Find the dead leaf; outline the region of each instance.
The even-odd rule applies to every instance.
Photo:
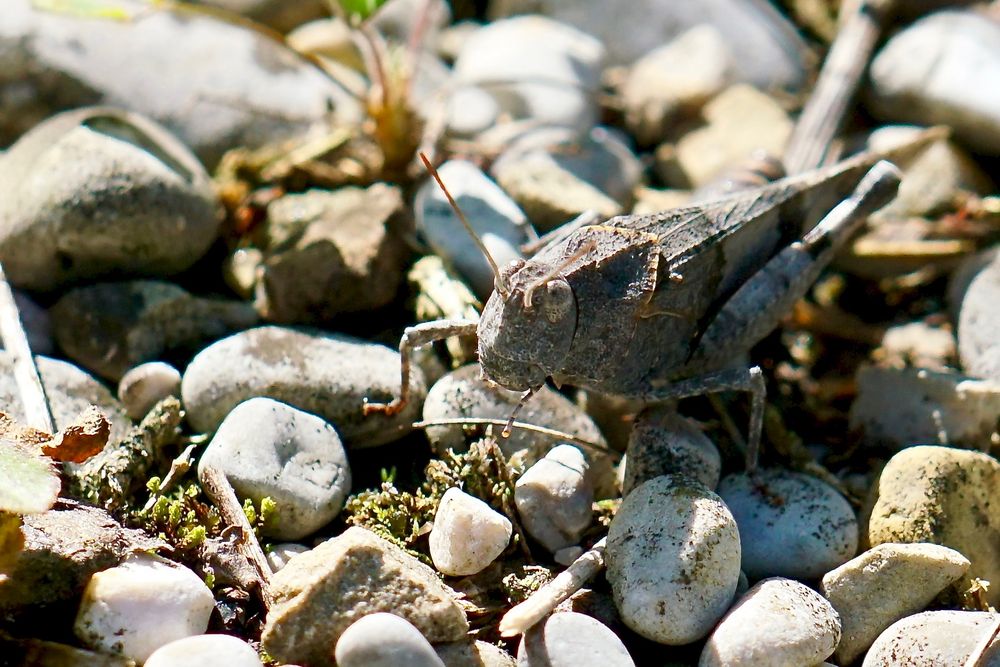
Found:
[[[70,425],[60,431],[54,438],[42,445],[41,451],[55,460],[76,463],[81,463],[103,450],[108,440],[110,433],[110,422],[96,406],[91,405]]]

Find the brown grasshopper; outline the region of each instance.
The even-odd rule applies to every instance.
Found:
[[[643,216],[619,216],[602,223],[557,229],[532,259],[515,261],[500,271],[494,266],[497,284],[478,321],[463,320],[426,322],[406,329],[401,339],[402,371],[401,395],[389,404],[366,404],[366,412],[398,412],[408,399],[411,348],[455,335],[477,334],[479,359],[485,378],[507,388],[525,392],[524,400],[547,381],[651,402],[729,390],[750,392],[751,406],[747,453],[747,469],[755,469],[765,406],[765,383],[760,367],[739,366],[737,360],[774,328],[796,300],[803,296],[837,251],[871,214],[894,198],[901,178],[895,166],[881,159],[889,154],[864,153],[833,166],[795,176],[715,201]],[[942,134],[931,130],[890,153],[902,157]]]

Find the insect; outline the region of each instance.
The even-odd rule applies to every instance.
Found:
[[[747,391],[752,396],[746,465],[751,472],[756,468],[765,401],[765,383],[760,367],[742,365],[738,359],[772,330],[794,302],[803,296],[836,252],[870,215],[894,198],[901,178],[895,166],[881,159],[887,155],[902,157],[941,134],[932,129],[887,154],[864,153],[833,166],[787,178],[718,200],[644,216],[619,216],[598,224],[567,225],[552,232],[535,256],[498,269],[483,248],[496,276],[495,287],[478,322],[467,320],[426,322],[406,329],[401,340],[402,374],[401,395],[388,404],[366,404],[365,412],[398,412],[408,399],[411,348],[454,335],[477,334],[479,361],[486,378],[506,388],[524,392],[522,402],[547,381],[652,402],[722,391]],[[444,190],[460,218],[465,219]]]

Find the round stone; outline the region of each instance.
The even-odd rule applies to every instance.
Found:
[[[157,649],[144,663],[144,667],[221,667],[262,667],[262,663],[255,650],[247,643],[233,636],[218,634],[207,634],[188,637],[171,642]]]
[[[529,535],[540,543],[551,553],[577,544],[593,519],[592,505],[594,500],[593,488],[587,475],[588,467],[583,454],[578,448],[570,445],[557,445],[529,469],[516,481],[514,499],[522,524]]]
[[[336,664],[340,667],[396,667],[402,665],[410,667],[445,667],[426,638],[410,623],[394,614],[380,612],[365,616],[348,627],[337,641],[335,652]]]
[[[948,610],[919,613],[902,619],[893,624],[880,635],[865,655],[862,667],[898,667],[902,665],[915,665],[932,667],[964,667],[973,650],[984,640],[987,633],[991,632],[997,619],[996,613]],[[975,664],[981,667],[1000,667],[1000,646],[994,641]]]
[[[118,385],[118,397],[124,406],[128,416],[134,420],[141,420],[157,402],[169,396],[180,397],[181,376],[178,370],[165,362],[147,362],[131,369],[123,375]]]
[[[430,554],[435,567],[445,575],[460,576],[476,574],[484,569],[498,557],[508,545],[512,532],[512,523],[481,500],[454,487],[447,490],[440,501],[429,538]]]
[[[634,667],[634,663],[623,643],[612,630],[597,620],[587,615],[573,612],[559,612],[549,616],[526,632],[519,645],[517,657],[517,667]]]

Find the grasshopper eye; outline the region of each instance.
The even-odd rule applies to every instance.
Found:
[[[572,312],[575,304],[572,289],[565,280],[558,279],[547,282],[544,292],[545,296],[541,307],[545,318],[553,324],[558,322]]]
[[[522,259],[514,259],[509,262],[500,272],[495,282],[495,289],[498,293],[502,293],[504,291],[501,287],[512,284],[511,283],[512,276],[525,265],[525,261]]]

